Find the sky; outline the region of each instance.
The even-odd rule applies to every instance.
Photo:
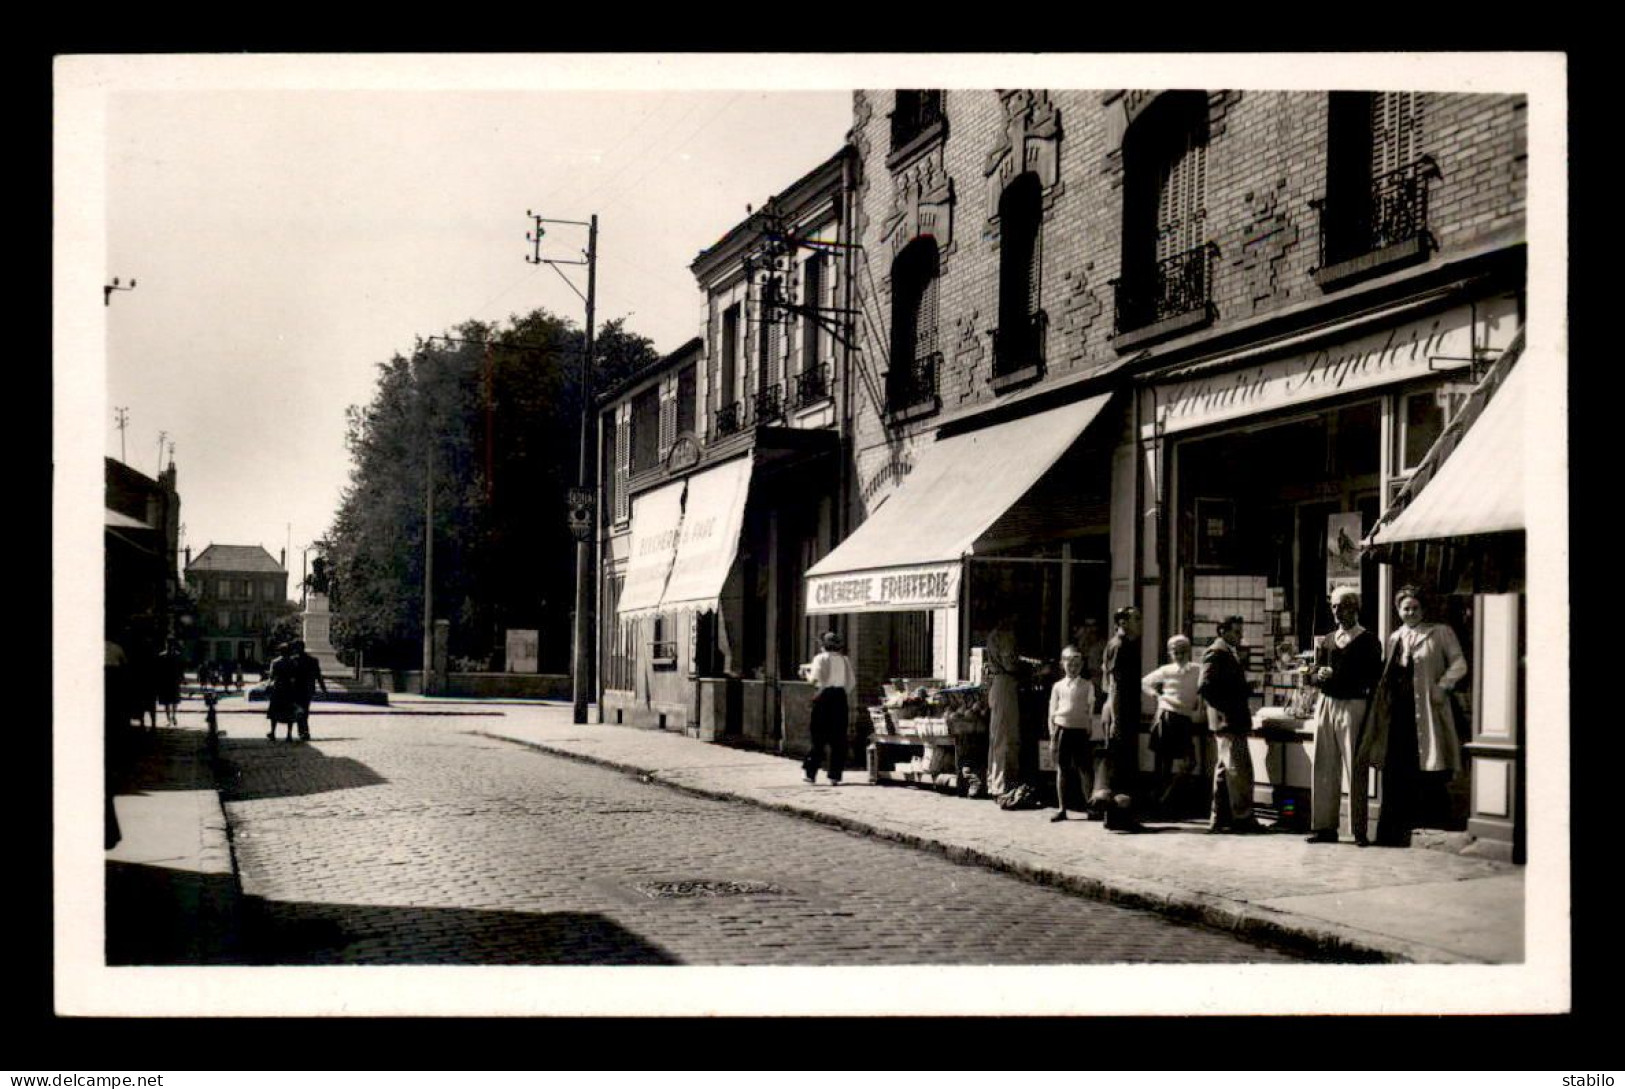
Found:
[[[703,300],[687,265],[768,197],[838,151],[851,124],[851,91],[208,90],[159,88],[115,93],[106,104],[107,273],[138,285],[105,306],[108,410],[103,451],[150,475],[175,455],[186,543],[196,555],[210,542],[289,548],[291,571],[301,570],[304,547],[327,530],[349,477],[345,409],[372,399],[378,363],[470,318],[499,322],[539,306],[582,323],[586,268],[529,264],[529,212],[564,221],[599,217],[597,307],[600,322],[619,317],[666,353],[701,331]],[[588,241],[585,227],[548,225],[542,257],[579,261]]]

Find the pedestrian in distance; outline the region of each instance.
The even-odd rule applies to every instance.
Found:
[[[1355,761],[1357,774],[1364,776],[1366,767],[1381,768],[1383,802],[1374,842],[1384,847],[1408,847],[1424,811],[1424,795],[1442,793],[1445,779],[1461,769],[1460,743],[1450,694],[1469,669],[1456,634],[1447,624],[1426,622],[1420,591],[1408,586],[1397,593],[1394,601],[1402,625],[1390,635],[1385,654],[1385,662]]]
[[[989,711],[989,728],[986,782],[989,795],[996,799],[1014,790],[1020,783],[1020,674],[1024,667],[1019,653],[1015,631],[1016,617],[1007,613],[988,634],[984,651],[983,682],[986,688]]]
[[[1113,613],[1114,632],[1103,653],[1102,670],[1107,693],[1102,712],[1105,739],[1103,761],[1097,751],[1094,805],[1104,810],[1107,830],[1134,832],[1141,831],[1136,814],[1136,803],[1139,790],[1139,743],[1141,708],[1140,643],[1142,619],[1139,609],[1126,605]]]
[[[269,739],[275,741],[277,734],[277,724],[287,723],[287,737],[291,742],[299,717],[299,699],[298,666],[287,645],[279,644],[276,648],[277,656],[271,665],[267,713],[270,723]]]
[[[294,659],[298,706],[298,727],[300,740],[309,740],[310,735],[309,724],[310,709],[317,687],[325,695],[328,690],[317,660],[305,652],[305,642],[301,639],[294,639],[290,645],[290,656]]]
[[[811,738],[810,750],[803,763],[804,781],[809,784],[815,783],[817,772],[827,753],[827,775],[830,786],[840,785],[847,755],[847,734],[850,716],[850,696],[855,684],[855,672],[850,660],[844,652],[844,642],[838,632],[825,632],[821,639],[822,650],[813,659],[809,673],[816,692],[812,700],[810,728]]]
[[[1206,734],[1205,709],[1198,691],[1201,668],[1193,659],[1192,641],[1184,634],[1175,634],[1166,643],[1169,661],[1141,678],[1142,693],[1154,701],[1156,707],[1150,732],[1150,746],[1155,758],[1156,780],[1160,791],[1154,808],[1164,816],[1183,815],[1192,783],[1197,782],[1204,769],[1200,754],[1205,748]]]
[[[146,636],[136,636],[130,655],[131,682],[131,713],[138,726],[145,722],[151,731],[156,732],[160,684],[158,655]]]
[[[1215,738],[1216,754],[1209,833],[1249,833],[1263,830],[1253,815],[1254,774],[1249,745],[1252,723],[1249,702],[1250,690],[1240,658],[1243,645],[1244,618],[1236,614],[1221,621],[1214,641],[1203,653],[1198,692],[1207,707],[1209,727]]]
[[[1067,789],[1071,781],[1077,781],[1083,819],[1092,817],[1088,806],[1093,784],[1093,754],[1097,721],[1093,711],[1095,700],[1095,686],[1084,674],[1087,667],[1084,656],[1076,646],[1068,645],[1060,654],[1063,675],[1051,688],[1048,715],[1052,761],[1055,769],[1058,812],[1050,818],[1053,823],[1068,820]]]
[[[172,728],[177,726],[177,713],[184,673],[184,666],[179,645],[173,640],[167,640],[164,650],[157,657],[157,698],[164,711],[167,726]]]
[[[1317,641],[1314,662],[1304,682],[1320,690],[1314,717],[1310,835],[1306,839],[1313,844],[1335,843],[1339,841],[1341,797],[1346,790],[1349,797],[1350,821],[1355,844],[1363,846],[1367,843],[1368,806],[1366,773],[1355,774],[1355,757],[1371,700],[1382,669],[1382,650],[1376,635],[1359,624],[1360,592],[1353,586],[1342,586],[1333,591],[1329,599],[1338,628]]]

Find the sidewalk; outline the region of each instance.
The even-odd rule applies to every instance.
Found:
[[[233,866],[225,818],[209,758],[203,714],[182,714],[180,727],[150,731],[131,729],[125,740],[129,751],[114,779],[114,806],[122,838],[106,855],[108,965],[179,965],[236,963],[240,893]]]
[[[568,704],[538,704],[527,710],[510,705],[501,719],[470,722],[473,731],[640,775],[645,779],[713,798],[737,800],[941,853],[957,861],[984,865],[1096,898],[1160,912],[1341,960],[1428,963],[1519,963],[1523,960],[1524,868],[1432,850],[1359,849],[1350,844],[1311,846],[1298,834],[1208,836],[1202,823],[1160,824],[1144,835],[1109,834],[1099,822],[1050,823],[1051,810],[1005,812],[988,800],[970,800],[911,786],[869,784],[862,769],[851,770],[840,788],[804,783],[796,760],[706,743],[676,733],[611,725],[573,725]],[[401,708],[442,701],[398,696]]]

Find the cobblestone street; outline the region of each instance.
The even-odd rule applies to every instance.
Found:
[[[252,716],[231,716],[222,787],[246,902],[242,946],[250,961],[283,964],[593,964],[782,965],[1286,962],[1292,955],[1149,914],[1091,901],[1014,878],[744,804],[710,800],[472,733],[483,724],[479,716],[319,715],[311,744],[266,741]]]

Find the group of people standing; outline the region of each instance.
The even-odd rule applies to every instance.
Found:
[[[1087,625],[1060,654],[1062,676],[1051,686],[1046,716],[1058,807],[1051,821],[1103,819],[1108,830],[1139,832],[1143,815],[1186,816],[1194,801],[1206,808],[1210,834],[1245,834],[1264,830],[1254,814],[1251,691],[1244,664],[1244,617],[1226,617],[1197,662],[1191,638],[1178,633],[1167,641],[1168,663],[1140,676],[1141,613],[1131,606],[1116,610],[1112,637],[1102,645]],[[1309,843],[1339,843],[1343,794],[1347,792],[1353,843],[1406,847],[1425,810],[1424,797],[1462,766],[1451,692],[1468,670],[1460,643],[1448,625],[1426,621],[1420,592],[1408,587],[1394,597],[1400,624],[1384,645],[1360,623],[1360,594],[1343,586],[1329,596],[1337,626],[1319,640],[1303,681],[1319,691],[1315,712]],[[1018,654],[1012,616],[989,632],[983,658],[989,717],[986,787],[996,799],[1020,788],[1020,681],[1029,663]],[[839,783],[845,756],[849,701],[856,676],[838,635],[828,632],[813,665],[812,749],[803,765],[805,780],[812,783],[827,751],[830,784]],[[1138,767],[1142,709],[1148,699],[1154,703],[1148,738],[1156,769],[1148,783]],[[1384,800],[1374,839],[1369,835],[1367,769],[1380,770]]]

